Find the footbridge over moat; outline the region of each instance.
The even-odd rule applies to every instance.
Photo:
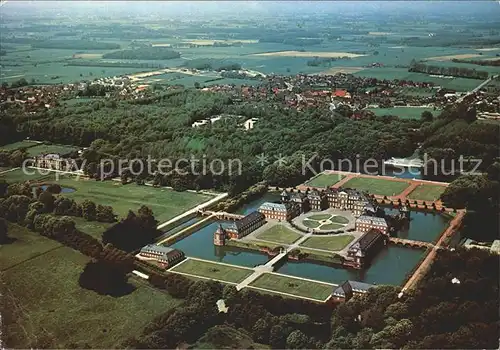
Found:
[[[241,290],[243,288],[247,286],[257,279],[261,275],[266,272],[270,272],[274,271],[274,267],[278,262],[287,257],[289,253],[295,249],[306,240],[314,233],[311,232],[303,235],[292,244],[287,247],[286,249],[282,248],[279,254],[275,256],[270,260],[266,264],[257,266],[254,269],[255,272],[240,283],[236,286],[237,290]]]
[[[230,213],[222,211],[215,212],[217,211],[199,211],[200,214],[204,216],[213,216],[217,218],[218,220],[235,221],[242,219],[245,215]]]
[[[389,241],[394,244],[401,245],[408,247],[419,248],[433,248],[434,246],[435,245],[429,242],[418,241],[393,237],[390,237]]]

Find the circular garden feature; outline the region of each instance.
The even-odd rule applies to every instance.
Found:
[[[302,224],[306,227],[323,231],[330,231],[340,229],[344,227],[349,223],[349,219],[345,217],[340,215],[328,214],[315,214],[309,216],[302,221]]]

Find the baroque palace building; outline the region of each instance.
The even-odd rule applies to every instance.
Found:
[[[143,247],[142,247],[140,251],[136,256],[138,259],[148,261],[154,261],[163,268],[167,268],[171,267],[179,262],[185,258],[185,256],[183,252],[179,250],[164,246],[152,244],[149,244]]]

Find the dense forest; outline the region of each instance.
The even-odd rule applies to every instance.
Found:
[[[149,47],[145,48],[133,49],[122,50],[104,54],[102,58],[109,59],[126,59],[149,60],[164,60],[178,58],[180,57],[180,53],[171,49],[163,47]]]

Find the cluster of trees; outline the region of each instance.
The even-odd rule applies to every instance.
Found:
[[[220,71],[224,70],[228,71],[233,70],[241,70],[241,65],[237,63],[225,61],[226,60],[220,60],[204,58],[199,58],[184,62],[183,66],[190,69],[207,70],[211,70]]]
[[[154,242],[155,240],[161,233],[160,231],[156,229],[158,223],[155,218],[151,209],[143,205],[139,209],[136,215],[133,211],[129,211],[128,215],[118,223],[105,231],[102,236],[102,240],[105,245],[109,243],[121,250],[128,252],[134,251],[146,245]]]
[[[58,49],[64,49],[87,50],[106,50],[119,49],[120,45],[115,43],[111,43],[99,41],[80,40],[72,39],[62,39],[58,40],[54,40],[36,41],[31,43],[32,48]]]
[[[323,66],[327,65],[331,66],[332,62],[334,62],[338,60],[350,60],[351,58],[347,56],[343,57],[315,57],[311,60],[308,60],[307,63],[308,66]]]
[[[150,60],[163,60],[179,58],[181,53],[164,47],[147,47],[149,48],[130,49],[117,51],[104,54],[102,58],[109,59],[127,59]]]
[[[243,192],[224,201],[218,203],[217,210],[222,211],[231,212],[242,206],[244,204],[250,203],[252,201],[260,197],[267,192],[268,188],[267,183],[261,182],[250,187]]]
[[[290,33],[281,33],[283,34],[270,35],[263,37],[259,38],[259,42],[264,43],[277,43],[289,45],[300,46],[320,45],[324,40],[320,38],[308,37],[297,37]]]
[[[21,148],[21,149],[9,151],[5,150],[0,150],[0,166],[5,167],[17,167],[21,166],[24,160],[28,157],[28,153],[26,149],[25,148]]]
[[[416,72],[429,74],[450,76],[467,78],[476,79],[487,79],[489,75],[487,71],[478,71],[474,69],[463,67],[450,67],[430,65],[412,60],[412,61],[408,70],[410,72]]]
[[[29,83],[25,78],[21,78],[21,79],[13,81],[10,86],[12,88],[17,88],[29,85]]]
[[[79,90],[77,94],[79,96],[84,97],[105,96],[107,92],[112,91],[115,89],[114,88],[110,86],[106,86],[99,84],[87,84],[84,90]]]
[[[260,75],[250,75],[246,73],[242,72],[234,71],[225,71],[221,73],[221,76],[225,78],[236,79],[258,80],[262,78],[261,77]]]
[[[419,135],[422,145],[420,152],[422,158],[426,153],[428,158],[436,159],[437,163],[429,162],[423,172],[425,177],[438,179],[446,175],[457,175],[461,172],[459,160],[462,155],[464,159],[470,159],[480,160],[479,167],[476,172],[486,171],[495,161],[500,151],[500,126],[495,124],[488,124],[476,122],[476,109],[465,102],[460,104],[447,107],[442,112],[432,123],[426,123],[420,128]],[[463,161],[463,171],[472,171],[478,161]]]
[[[128,275],[133,269],[133,259],[129,259],[118,261],[103,259],[93,259],[88,263],[87,263],[79,278],[79,285],[83,288],[92,290],[99,294],[104,295],[120,296],[130,293],[135,288],[130,284],[128,282]]]
[[[483,66],[492,66],[496,67],[500,66],[500,58],[496,60],[483,59],[485,60],[472,60],[456,59],[452,59],[453,62],[458,63],[462,63],[473,64]]]

